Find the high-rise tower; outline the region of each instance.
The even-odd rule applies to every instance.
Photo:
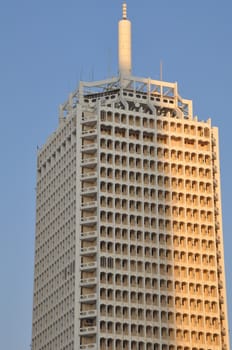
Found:
[[[119,24],[119,77],[97,82],[80,82],[79,87],[60,108],[59,126],[38,152],[34,289],[32,350],[229,350],[221,211],[218,130],[211,125],[211,120],[199,121],[192,113],[192,102],[181,97],[178,92],[178,84],[136,77],[131,74],[131,24],[127,17],[126,4],[123,4],[123,17]]]

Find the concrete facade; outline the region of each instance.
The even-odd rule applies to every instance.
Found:
[[[104,81],[88,83],[81,81],[79,87],[60,108],[59,126],[38,153],[37,172],[36,238],[35,257],[32,350],[229,350],[221,209],[218,129],[211,125],[211,120],[199,121],[192,113],[192,101],[180,98],[177,84],[129,76],[121,76]]]

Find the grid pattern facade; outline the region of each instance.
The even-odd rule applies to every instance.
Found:
[[[76,119],[71,117],[65,126],[59,128],[39,153],[37,165],[37,179],[36,230],[34,282],[33,320],[32,349],[62,349],[69,350],[73,349],[74,337],[74,305],[75,299],[74,295],[75,285],[75,264],[76,218],[76,150]]]
[[[162,81],[155,93],[150,94],[150,81],[143,81],[149,88],[148,92],[130,89],[131,84],[111,81],[108,91],[104,88],[102,93],[86,93],[82,86],[62,108],[59,128],[38,154],[37,211],[33,330],[32,350],[229,350],[226,304],[220,194],[220,173],[217,129],[212,127],[210,120],[203,122],[191,117],[191,101],[181,100],[176,92],[177,85],[168,83],[171,94],[167,92]]]

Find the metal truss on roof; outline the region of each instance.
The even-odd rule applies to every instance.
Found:
[[[84,105],[85,103],[89,103],[93,104],[97,101],[102,101],[109,96],[117,93],[123,100],[122,102],[133,100],[133,101],[137,100],[138,104],[142,101],[152,106],[152,111],[154,107],[175,109],[178,117],[182,116],[187,119],[192,119],[192,100],[183,99],[178,92],[178,86],[176,82],[172,83],[148,78],[143,78],[132,76],[128,77],[116,77],[100,81],[88,82],[81,81],[78,88],[74,92],[70,94],[69,99],[64,104],[60,106],[60,116],[64,118],[67,113],[79,104]]]

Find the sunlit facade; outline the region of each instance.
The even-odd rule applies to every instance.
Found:
[[[200,121],[192,114],[192,102],[180,97],[177,84],[131,76],[131,59],[121,60],[119,77],[97,82],[80,82],[79,87],[60,108],[59,125],[57,129],[38,152],[37,173],[36,235],[34,287],[32,350],[229,350],[221,209],[218,129],[211,125],[211,120]],[[123,21],[128,22],[124,4]],[[130,25],[125,23],[126,31],[130,36]]]

